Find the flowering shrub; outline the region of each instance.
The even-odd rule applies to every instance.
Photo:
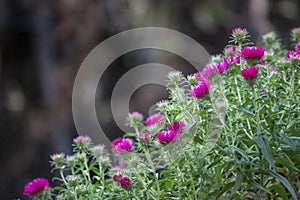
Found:
[[[93,146],[89,137],[81,136],[74,139],[74,155],[55,154],[51,157],[53,170],[59,172],[61,185],[51,189],[48,183],[37,179],[25,187],[24,193],[34,198],[51,199],[50,190],[57,194],[55,199],[196,199],[300,199],[300,104],[300,81],[299,77],[300,61],[300,28],[293,29],[291,35],[295,50],[289,52],[283,49],[279,40],[273,32],[263,36],[264,47],[253,46],[249,39],[250,37],[246,29],[237,28],[233,30],[230,43],[224,50],[224,54],[211,57],[210,63],[199,72],[186,78],[179,72],[169,73],[168,81],[169,100],[157,102],[158,112],[144,120],[142,114],[135,112],[128,115],[128,125],[134,129],[134,133],[128,133],[112,142],[112,152],[119,161],[119,165],[113,165],[104,146]]]

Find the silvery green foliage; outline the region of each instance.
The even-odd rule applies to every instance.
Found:
[[[144,125],[142,117],[134,118],[130,114],[127,122],[134,132],[123,135],[134,140],[140,133],[149,132],[150,140],[142,143],[136,140],[132,151],[116,155],[121,162],[119,166],[111,166],[111,161],[106,150],[102,146],[94,147],[89,139],[74,141],[74,155],[68,156],[61,154],[52,157],[53,171],[57,171],[61,175],[53,180],[59,180],[61,185],[52,189],[59,195],[55,199],[184,199],[300,199],[300,123],[299,119],[300,103],[300,82],[299,75],[300,63],[299,58],[284,58],[285,51],[275,33],[268,33],[263,38],[265,52],[264,61],[255,62],[259,70],[258,75],[251,81],[247,80],[240,74],[241,70],[247,67],[254,62],[241,58],[241,63],[232,63],[225,72],[213,74],[210,78],[211,85],[209,92],[199,98],[190,95],[190,89],[199,81],[194,74],[185,78],[181,72],[173,72],[169,74],[167,88],[170,94],[169,99],[157,103],[158,113],[164,114],[165,120],[161,123],[148,127]],[[176,121],[183,121],[186,125],[179,138],[167,145],[158,143],[155,135],[160,131],[165,130],[167,125]],[[231,46],[235,45],[233,53],[237,55],[242,46],[249,45],[249,35],[245,29],[238,29],[233,33]],[[121,183],[112,179],[116,173],[130,178],[130,184],[122,187]],[[299,42],[298,33],[292,32],[293,42]],[[219,62],[230,54],[212,57]]]

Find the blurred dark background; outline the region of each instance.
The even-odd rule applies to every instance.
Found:
[[[49,165],[49,156],[56,152],[63,152],[70,155],[72,138],[77,135],[72,118],[71,103],[72,87],[77,71],[83,60],[94,47],[107,38],[122,31],[136,27],[151,26],[165,27],[179,31],[195,39],[211,54],[220,53],[226,44],[232,28],[237,27],[246,27],[252,36],[252,41],[257,41],[265,33],[272,30],[279,34],[283,39],[283,43],[288,47],[289,32],[292,27],[300,26],[300,0],[294,0],[187,0],[183,1],[165,0],[93,0],[89,1],[75,0],[0,0],[0,128],[1,132],[0,141],[0,199],[27,199],[22,194],[24,184],[36,177],[52,178]],[[97,100],[97,112],[101,117],[101,125],[115,135],[122,134],[112,118],[109,104],[112,90],[117,80],[127,71],[135,66],[147,62],[155,62],[167,64],[182,71],[186,74],[194,72],[192,67],[184,60],[165,52],[152,50],[142,50],[126,54],[115,61],[106,71],[99,84]],[[133,96],[130,103],[130,110],[138,110],[146,114],[150,106],[158,100],[167,97],[163,87],[155,86],[142,86]],[[149,58],[148,54],[153,55]]]

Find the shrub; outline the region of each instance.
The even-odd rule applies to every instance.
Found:
[[[300,93],[299,89],[300,47],[299,27],[292,30],[292,40],[295,51],[285,51],[275,33],[269,33],[263,36],[263,47],[254,46],[246,29],[237,28],[233,30],[230,43],[224,50],[223,54],[212,56],[211,61],[201,72],[184,77],[181,72],[171,72],[168,76],[167,88],[170,93],[169,100],[157,102],[158,112],[143,121],[143,116],[138,111],[128,115],[128,125],[134,129],[135,133],[128,133],[112,142],[113,153],[120,162],[118,166],[111,166],[111,159],[103,146],[93,146],[91,140],[85,136],[80,136],[74,139],[74,155],[57,154],[52,156],[53,171],[59,171],[61,185],[51,189],[49,185],[43,190],[38,190],[36,194],[29,194],[33,197],[44,192],[58,191],[57,199],[196,199],[298,199],[300,192],[300,134],[299,127]],[[44,195],[45,199],[50,199],[50,195]]]

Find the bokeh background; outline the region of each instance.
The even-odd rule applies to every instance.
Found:
[[[300,0],[294,0],[174,0],[93,0],[89,1],[77,0],[0,0],[0,153],[0,199],[28,199],[22,195],[24,184],[36,177],[52,178],[49,165],[49,156],[56,152],[71,153],[72,138],[77,135],[72,118],[71,101],[73,83],[78,69],[84,59],[93,48],[107,38],[122,31],[137,27],[152,26],[164,27],[176,30],[188,35],[200,43],[211,54],[221,53],[228,40],[232,27],[246,27],[252,36],[252,41],[260,41],[260,36],[269,31],[275,31],[282,39],[285,46],[289,47],[289,35],[290,29],[300,25]],[[166,52],[148,49],[129,53],[118,58],[106,71],[99,83],[96,105],[99,122],[106,132],[111,133],[109,137],[113,138],[122,133],[113,120],[110,108],[110,98],[115,83],[122,75],[135,66],[149,62],[156,62],[166,64],[187,74],[195,71],[185,60]],[[137,90],[130,100],[130,111],[139,110],[146,116],[151,105],[163,98],[167,98],[167,94],[162,87],[155,85],[146,85]]]

